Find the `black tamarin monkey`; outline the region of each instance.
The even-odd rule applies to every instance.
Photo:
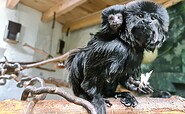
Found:
[[[67,65],[69,72],[69,81],[71,82],[73,91],[75,95],[85,99],[89,101],[94,105],[96,109],[98,114],[103,114],[107,113],[105,107],[106,97],[121,97],[121,102],[127,106],[133,106],[137,105],[137,101],[134,96],[127,92],[117,93],[115,92],[118,84],[120,84],[129,89],[128,82],[132,80],[135,76],[137,77],[140,73],[140,68],[141,62],[143,58],[143,53],[144,49],[151,50],[155,49],[155,47],[161,45],[165,40],[165,33],[167,32],[168,24],[168,15],[165,9],[159,5],[152,2],[146,1],[142,1],[138,2],[132,2],[125,6],[119,5],[120,9],[116,6],[109,7],[114,11],[106,14],[110,15],[117,11],[121,13],[123,17],[122,25],[116,29],[115,29],[110,26],[110,22],[104,23],[104,17],[101,25],[108,24],[107,28],[100,30],[88,44],[86,47],[80,49],[79,51],[72,53],[68,60]],[[150,93],[150,89],[146,87],[143,89],[136,86],[136,90],[139,89]],[[117,32],[110,32],[115,30]],[[133,89],[133,87],[130,88]]]
[[[102,43],[100,42],[105,43],[115,39],[119,37],[121,32],[121,27],[122,29],[124,25],[124,21],[123,12],[125,10],[125,6],[123,5],[115,5],[104,9],[102,12],[102,22],[100,31],[95,34],[91,40],[90,40],[85,48],[81,48],[80,51],[75,52],[71,54],[66,65],[69,71],[69,80],[72,86],[73,91],[76,96],[83,98],[89,101],[94,104],[96,109],[98,113],[98,114],[102,114],[106,113],[105,104],[105,99],[102,97],[105,97],[101,92],[105,85],[102,82],[102,87],[96,87],[94,88],[94,84],[96,85],[97,81],[98,82],[100,86],[101,86],[101,80],[107,80],[104,76],[100,79],[93,79],[93,76],[95,78],[97,77],[92,75],[97,75],[98,77],[97,73],[99,73],[99,71],[95,71],[94,70],[91,75],[88,74],[92,72],[86,69],[86,65],[89,65],[84,61],[89,61],[85,58],[90,55],[91,57],[95,56],[93,53],[93,56],[90,54],[92,49],[94,48],[95,49],[94,46],[97,42]],[[99,61],[97,57],[96,57],[95,58],[97,63]],[[92,52],[95,53],[99,50],[97,49],[96,49],[97,50]],[[99,52],[98,51],[96,56],[99,56]],[[102,49],[100,49],[100,53],[101,51],[104,53]],[[94,89],[99,88],[98,89],[98,91]],[[91,80],[93,80],[92,83],[91,85]],[[103,56],[99,58],[103,58]],[[94,72],[96,73],[94,74],[93,74],[93,72]],[[105,75],[107,74],[103,74],[101,75]],[[102,67],[103,69],[103,66],[99,66]]]

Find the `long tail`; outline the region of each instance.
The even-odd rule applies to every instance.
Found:
[[[84,53],[80,51],[76,52],[71,53],[71,55],[70,55],[66,64],[66,66],[69,72],[69,78],[75,78],[79,80],[78,78],[80,77],[83,78],[83,63]]]
[[[69,72],[69,81],[72,86],[73,91],[76,96],[80,97],[85,98],[87,99],[85,94],[81,87],[81,85],[80,85],[84,77],[83,71],[84,57],[84,52],[80,51],[75,52],[71,53],[71,55],[70,55],[66,64],[66,66]]]
[[[91,102],[94,106],[97,112],[97,114],[107,114],[106,107],[105,99],[100,95],[95,95],[92,100]]]
[[[67,68],[69,72],[69,80],[72,85],[72,88],[75,95],[90,101],[94,106],[97,112],[97,114],[107,114],[106,107],[105,98],[104,100],[103,96],[98,94],[96,95],[91,96],[91,97],[85,92],[84,91],[81,87],[81,83],[83,80],[84,76],[83,71],[85,59],[85,54],[84,50],[82,51],[80,51],[72,53],[70,57],[69,57],[67,62],[66,65]],[[89,99],[93,98],[92,99],[92,100]]]

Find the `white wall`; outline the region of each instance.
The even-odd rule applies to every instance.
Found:
[[[89,27],[74,31],[75,32],[70,32],[69,36],[65,36],[65,34],[62,35],[65,37],[67,45],[66,48],[67,51],[75,48],[84,47],[91,38],[90,33],[96,34],[95,33],[100,29],[100,25],[97,25]]]
[[[34,45],[36,41],[37,37],[38,26],[35,26],[39,24],[40,16],[41,14],[38,12],[30,10],[30,8],[26,8],[26,7],[22,5],[18,5],[18,7],[14,10],[8,9],[4,6],[6,6],[6,0],[1,0],[0,9],[0,10],[2,14],[0,20],[0,43],[1,43],[3,47],[7,48],[5,55],[8,59],[10,61],[31,61],[33,58],[34,51],[29,51],[25,48],[22,47],[22,43],[28,42],[30,45]],[[22,24],[21,32],[19,40],[19,43],[15,45],[16,44],[10,44],[3,41],[5,26],[7,26],[9,20],[17,22]],[[34,15],[34,18],[30,18],[31,15]],[[23,57],[25,58],[27,59],[23,59]]]
[[[80,47],[84,47],[90,39],[91,38],[89,34],[91,33],[95,33],[99,30],[99,25],[94,26],[92,27],[86,28],[72,32],[71,31],[67,37],[65,33],[61,34],[61,30],[62,26],[58,23],[56,21],[55,26],[55,27],[52,31],[51,26],[52,28],[52,22],[47,23],[43,23],[41,22],[41,18],[42,14],[39,12],[33,9],[23,5],[19,3],[17,7],[14,9],[10,9],[6,8],[6,0],[0,0],[0,10],[1,14],[0,19],[0,47],[2,47],[6,48],[5,54],[3,54],[7,57],[9,61],[18,61],[27,62],[40,60],[45,58],[47,57],[39,53],[35,53],[32,49],[25,47],[21,46],[25,43],[29,43],[28,44],[39,49],[41,49],[47,52],[50,52],[50,48],[51,38],[52,36],[52,44],[51,55],[55,56],[59,56],[57,53],[57,48],[59,39],[61,39],[65,41],[66,42],[64,51],[66,52],[72,49]],[[8,23],[8,20],[14,21],[22,24],[21,32],[20,37],[18,40],[19,42],[18,44],[14,44],[6,43],[3,39],[5,27]],[[20,99],[23,89],[17,88],[16,86],[16,82],[12,80],[6,82],[8,83],[4,86],[0,86],[0,100],[11,99],[11,98]],[[32,76],[39,76],[47,78],[48,77],[52,77],[60,79],[63,79],[64,81],[68,81],[67,73],[66,69],[60,69],[55,71],[57,72],[51,72],[35,69],[30,69],[28,70],[24,70],[24,74]],[[61,99],[61,97],[54,95],[50,95],[46,98],[49,99]],[[53,68],[53,64],[49,65],[44,66],[48,68]],[[70,92],[72,91],[68,89],[67,89],[66,90]],[[52,85],[47,85],[50,86],[54,86]],[[1,59],[1,61],[3,60],[5,59]]]
[[[0,47],[2,47],[6,48],[6,50],[4,56],[6,56],[7,57],[9,61],[18,61],[27,62],[45,59],[45,58],[46,57],[41,54],[36,53],[32,50],[30,48],[24,47],[23,48],[22,44],[27,43],[32,46],[46,51],[49,52],[49,48],[51,35],[51,30],[52,22],[48,23],[43,23],[41,22],[41,18],[42,14],[39,12],[33,9],[23,5],[19,3],[17,7],[14,9],[10,9],[6,8],[6,0],[0,0],[0,10],[1,14],[0,19]],[[12,44],[8,43],[3,40],[4,35],[5,27],[8,23],[9,20],[17,22],[22,24],[21,32],[20,37],[18,40],[20,42],[17,44]],[[8,99],[11,98],[20,99],[20,96],[22,92],[22,89],[16,88],[16,82],[12,80],[13,81],[8,81],[6,85],[4,86],[0,86],[0,100]],[[57,78],[62,78],[66,79],[66,77],[62,76],[64,72],[64,70],[58,70],[57,72],[53,73],[45,71],[35,69],[31,69],[29,70],[25,70],[24,73],[33,76],[44,76],[48,77],[50,76],[54,76]],[[50,53],[54,56],[58,56],[56,53],[58,44],[58,40],[62,38],[61,31],[62,26],[58,23],[56,21],[55,26],[55,27],[53,31],[52,44],[52,53]],[[1,59],[2,62],[5,59]]]

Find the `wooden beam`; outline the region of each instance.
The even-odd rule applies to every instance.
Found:
[[[168,1],[163,4],[166,8],[167,8],[176,4],[184,0],[170,0]]]
[[[6,7],[11,9],[15,8],[15,7],[19,2],[21,0],[7,0],[6,5]]]
[[[45,12],[43,13],[42,17],[42,21],[45,22],[51,21],[53,17],[55,11],[56,13],[56,18],[67,13],[80,5],[86,2],[88,0],[63,0],[62,2],[56,5]]]
[[[62,31],[65,32],[67,32],[69,29],[69,31],[73,31],[78,29],[83,28],[94,25],[99,24],[101,21],[101,11],[97,11],[99,12],[94,12],[96,13],[91,14],[79,19],[72,22],[67,23],[63,25]]]
[[[165,98],[167,99],[159,98],[137,97],[137,99],[139,103],[136,107],[126,107],[122,104],[120,103],[120,99],[109,99],[112,104],[112,106],[111,107],[107,107],[107,110],[108,114],[149,114],[147,113],[154,114],[184,114],[185,112],[184,108],[185,104],[185,100],[183,98],[175,96],[171,97],[173,98]],[[33,113],[36,114],[52,113],[53,114],[57,113],[58,114],[88,114],[85,108],[81,107],[83,106],[76,105],[65,100],[40,100],[42,101],[38,101],[33,110]],[[24,114],[29,102],[25,101],[10,100],[6,100],[1,102],[0,103],[0,114]]]
[[[99,11],[92,14],[90,14],[86,16],[72,22],[65,23],[63,26],[62,31],[63,32],[67,32],[67,30],[72,31],[83,28],[98,24],[102,23],[101,22],[101,12],[102,10]],[[178,3],[179,2],[183,0],[166,0],[160,1],[162,0],[157,0],[158,3],[164,3],[163,5],[167,8]],[[119,4],[124,4],[130,1],[131,0],[126,0],[128,1],[125,1]]]

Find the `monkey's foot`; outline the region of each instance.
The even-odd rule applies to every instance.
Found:
[[[170,93],[167,91],[159,91],[155,90],[151,97],[158,98],[170,98],[172,96],[171,93]]]
[[[118,97],[122,98],[120,100],[121,103],[128,107],[135,107],[138,103],[138,101],[136,99],[131,93],[127,92],[120,92],[122,93],[117,93],[117,97]]]

